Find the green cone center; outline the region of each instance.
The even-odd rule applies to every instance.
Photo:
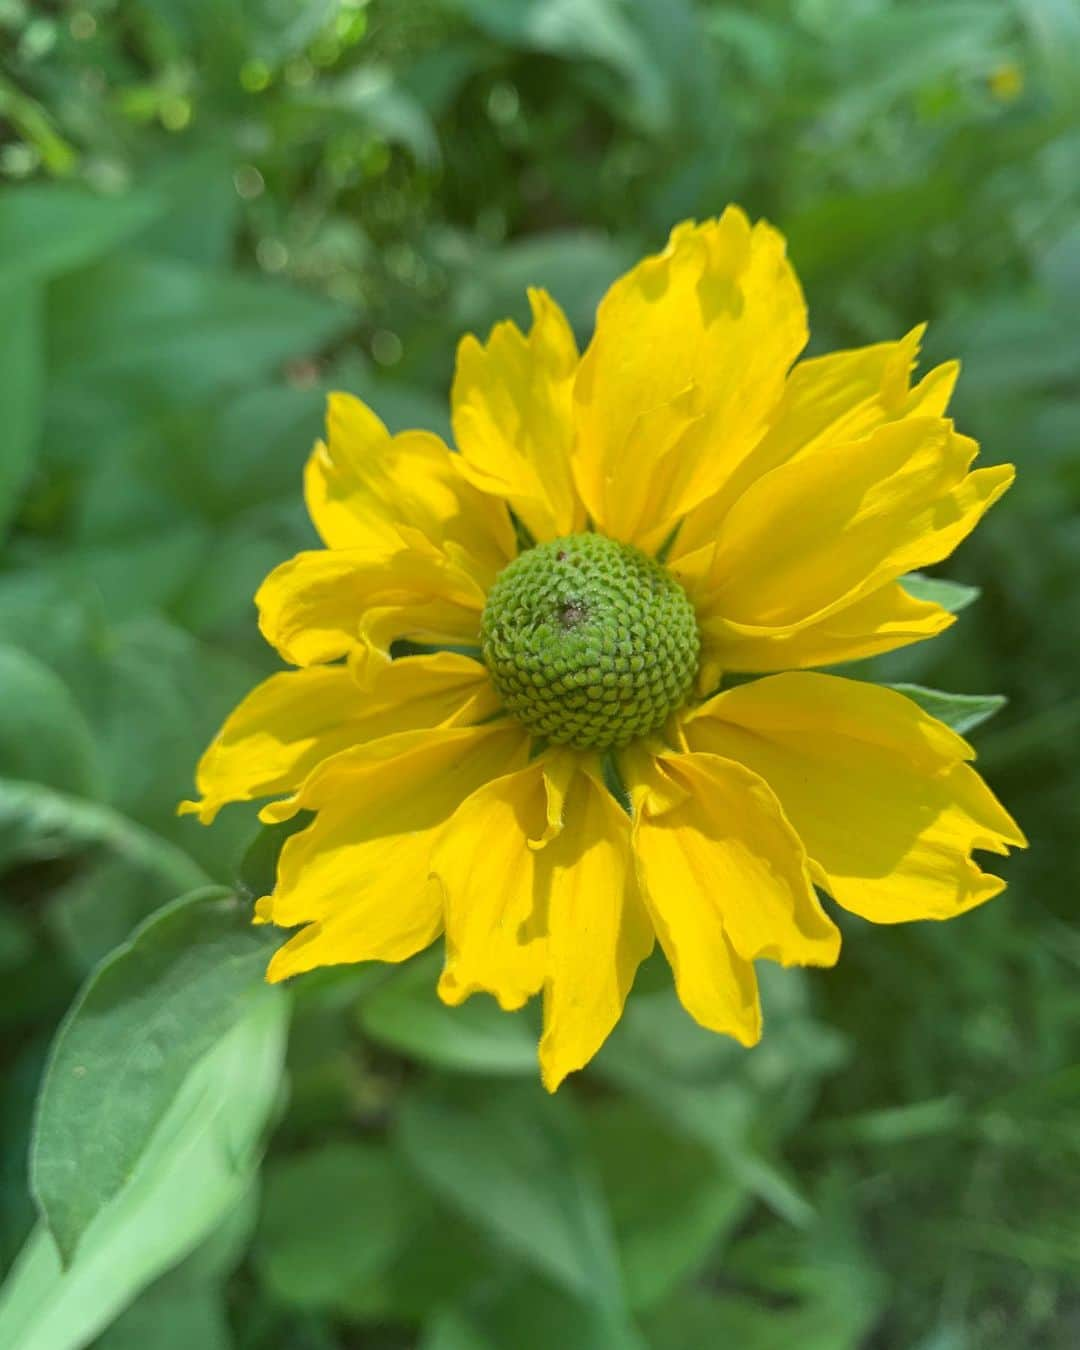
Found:
[[[488,595],[481,626],[483,655],[505,707],[539,737],[584,749],[622,745],[657,728],[686,699],[697,671],[700,641],[694,610],[684,590],[666,568],[634,547],[588,532],[547,542],[523,552],[499,574]]]

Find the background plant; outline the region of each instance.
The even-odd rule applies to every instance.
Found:
[[[773,0],[741,4],[683,0],[106,0],[77,4],[0,0],[0,392],[0,775],[2,1127],[0,1344],[26,1350],[268,1349],[738,1346],[742,1350],[1051,1350],[1080,1340],[1080,936],[1076,930],[1080,440],[1080,8],[1071,0]],[[268,939],[245,921],[273,858],[246,810],[232,807],[210,833],[172,814],[203,743],[238,696],[273,665],[256,632],[250,596],[268,567],[310,542],[298,482],[330,386],[359,392],[392,424],[442,430],[456,337],[524,309],[525,285],[547,285],[585,339],[602,289],[680,218],[713,214],[733,199],[782,226],[809,295],[816,350],[892,338],[928,317],[927,359],[964,358],[956,415],[991,460],[1016,459],[1019,484],[946,571],[983,594],[945,637],[854,673],[1010,699],[977,737],[982,767],[1032,837],[1005,897],[955,923],[876,931],[843,915],[847,958],[833,973],[764,972],[768,1035],[751,1055],[695,1029],[651,967],[597,1065],[551,1101],[536,1084],[530,1016],[437,1005],[429,961],[308,976],[286,993],[260,984]]]

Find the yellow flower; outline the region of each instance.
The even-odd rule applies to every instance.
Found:
[[[208,822],[224,802],[267,797],[266,822],[314,811],[314,821],[284,844],[274,891],[257,902],[258,919],[300,929],[272,958],[270,980],[341,962],[405,960],[445,932],[446,960],[438,991],[450,1005],[485,990],[510,1010],[543,991],[542,1076],[550,1090],[593,1057],[617,1021],[637,968],[659,939],[684,1006],[699,1023],[753,1046],[762,1030],[753,961],[833,965],[841,937],[814,890],[877,923],[955,916],[1000,892],[1004,883],[972,862],[974,848],[1004,853],[1024,836],[971,767],[969,745],[898,692],[806,669],[869,656],[938,634],[953,617],[903,588],[904,573],[945,559],[1014,478],[1010,465],[968,471],[977,449],[944,415],[958,367],[948,362],[911,385],[921,329],[899,340],[794,363],[808,338],[804,301],[778,232],[730,207],[719,221],[678,226],[662,254],[647,258],[610,288],[583,357],[555,301],[533,290],[528,334],[508,322],[460,344],[452,396],[456,454],[428,432],[390,435],[372,411],[346,394],[330,397],[327,441],[316,446],[306,470],[307,506],[326,546],[278,566],[257,593],[262,633],[297,670],[267,679],[230,716],[197,769],[201,802],[184,804]],[[392,659],[399,639],[431,650]],[[720,687],[728,672],[764,677]]]
[[[995,68],[988,77],[988,85],[993,96],[1001,102],[1013,102],[1023,93],[1025,81],[1022,68],[1013,62],[1005,62]]]

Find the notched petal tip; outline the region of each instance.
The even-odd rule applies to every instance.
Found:
[[[221,808],[225,803],[222,801],[203,798],[197,800],[184,800],[177,804],[175,814],[181,817],[194,814],[198,819],[199,823],[205,826],[212,824]]]

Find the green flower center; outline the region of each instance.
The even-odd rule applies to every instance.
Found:
[[[681,586],[663,566],[634,547],[588,532],[544,543],[522,553],[500,573],[489,593],[481,623],[482,653],[506,708],[539,737],[584,749],[622,745],[657,728],[685,700],[697,671],[700,641],[694,609]]]

